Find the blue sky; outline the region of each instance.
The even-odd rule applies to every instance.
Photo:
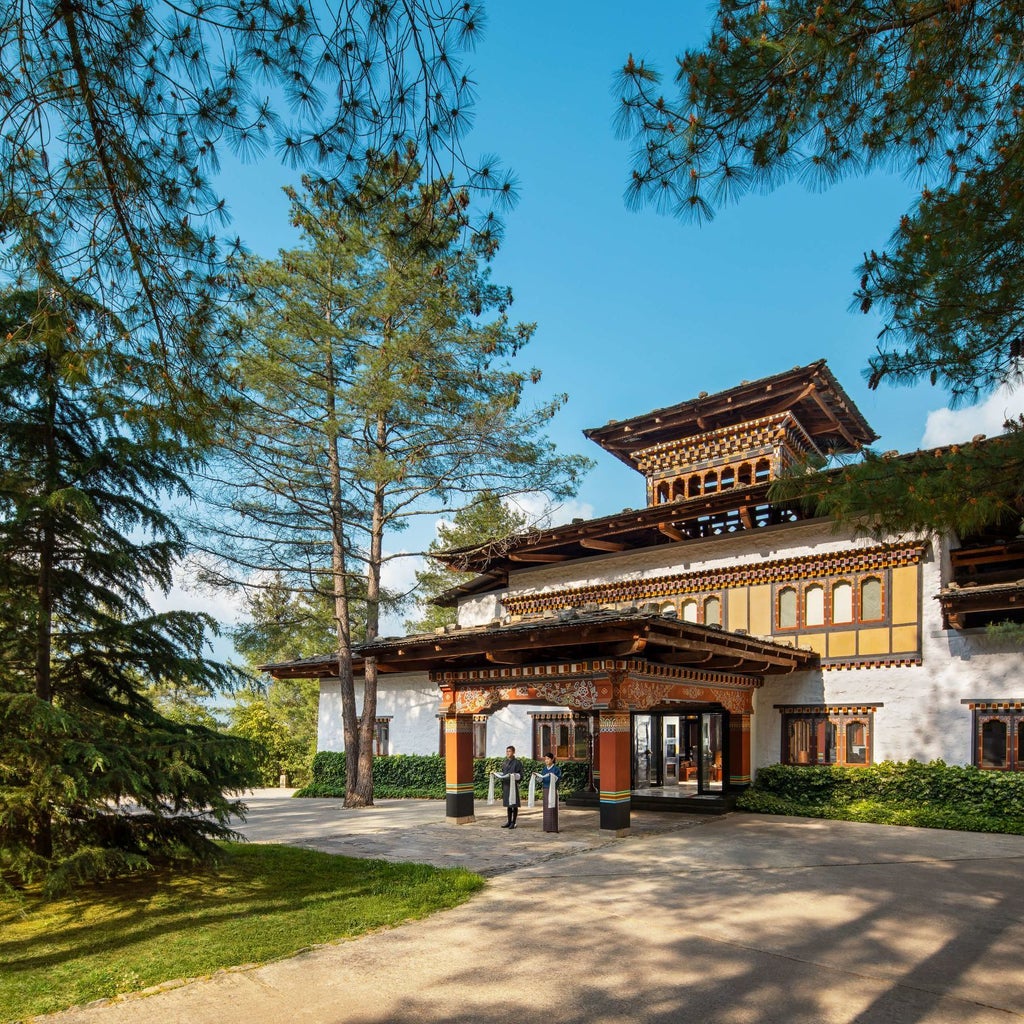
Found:
[[[707,39],[712,10],[700,0],[664,3],[506,1],[490,4],[484,40],[466,60],[478,85],[474,127],[465,144],[469,155],[496,153],[519,181],[519,204],[506,218],[506,240],[493,266],[494,279],[513,288],[515,318],[539,323],[524,360],[544,371],[537,397],[568,391],[569,401],[550,433],[562,450],[586,452],[599,461],[567,515],[601,515],[644,503],[643,479],[584,439],[580,431],[823,358],[880,436],[879,447],[905,450],[984,432],[996,433],[1006,413],[1024,410],[1019,397],[998,397],[984,409],[949,415],[944,393],[928,387],[868,390],[861,375],[875,344],[879,321],[849,309],[863,252],[883,247],[919,185],[885,174],[847,181],[823,193],[794,184],[742,199],[699,228],[647,210],[629,211],[622,200],[630,165],[630,145],[613,135],[614,75],[632,52],[671,75],[675,56]],[[236,229],[255,251],[268,256],[292,244],[280,187],[287,175],[263,164],[235,175],[226,191]],[[434,526],[401,537],[405,550],[428,541]],[[398,566],[393,581],[411,579],[411,565]]]

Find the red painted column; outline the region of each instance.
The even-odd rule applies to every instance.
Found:
[[[455,825],[474,821],[473,765],[473,715],[450,715],[445,718],[446,800],[446,820]]]
[[[746,714],[729,713],[729,768],[728,789],[743,789],[751,784],[751,716]]]
[[[630,715],[628,711],[602,711],[600,717],[599,745],[600,749],[600,829],[620,835],[628,834],[630,826],[631,792],[631,724]]]

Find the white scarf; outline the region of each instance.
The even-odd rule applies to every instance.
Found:
[[[519,804],[518,786],[515,784],[520,780],[521,776],[515,773],[502,774],[492,770],[490,777],[487,802],[489,806],[495,804],[495,779],[510,779],[509,806],[515,806]]]
[[[546,801],[547,808],[557,808],[557,789],[558,777],[551,774],[551,782],[547,788]],[[544,776],[538,772],[534,772],[531,776],[529,785],[528,798],[528,807],[531,808],[535,806],[536,785],[538,778],[542,780]]]

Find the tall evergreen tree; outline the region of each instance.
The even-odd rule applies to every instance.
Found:
[[[232,685],[233,673],[205,658],[208,618],[181,612],[153,613],[146,591],[166,589],[183,550],[182,536],[159,506],[162,499],[188,493],[183,474],[195,467],[186,441],[151,415],[125,384],[129,369],[115,363],[103,333],[120,328],[85,298],[76,307],[47,291],[5,295],[0,310],[0,629],[0,870],[24,881],[42,878],[53,891],[78,881],[141,869],[160,859],[211,857],[217,852],[211,839],[230,834],[228,823],[241,806],[228,795],[248,785],[253,777],[247,744],[197,724],[173,721],[155,709],[146,687],[184,687],[208,694]]]
[[[527,526],[528,518],[524,513],[503,502],[492,492],[484,491],[472,504],[458,510],[449,522],[442,521],[438,524],[436,536],[427,549],[427,561],[424,567],[416,571],[418,608],[421,618],[406,621],[406,628],[411,632],[427,632],[456,622],[455,609],[436,606],[431,601],[446,591],[473,578],[474,574],[455,572],[429,556],[437,552],[505,539],[521,531]]]
[[[246,279],[257,294],[257,307],[245,331],[249,340],[238,365],[248,411],[225,459],[220,490],[220,551],[248,569],[280,570],[291,583],[301,577],[332,580],[348,771],[348,805],[372,803],[372,758],[376,708],[376,664],[365,659],[362,708],[356,707],[352,660],[352,606],[365,597],[365,639],[378,636],[382,596],[381,572],[388,559],[384,537],[402,529],[411,516],[434,515],[456,508],[486,487],[498,497],[527,490],[569,495],[586,460],[557,456],[542,430],[565,396],[533,408],[523,407],[526,388],[540,373],[513,369],[511,361],[533,333],[533,326],[509,322],[510,291],[490,281],[485,260],[496,249],[493,236],[476,236],[466,244],[466,196],[452,196],[449,181],[422,183],[414,151],[378,156],[347,197],[329,183],[307,180],[305,194],[293,193],[293,221],[303,234],[304,247],[247,268]]]
[[[877,167],[902,169],[922,183],[920,197],[897,225],[889,242],[864,257],[856,303],[865,311],[878,310],[884,322],[880,343],[866,373],[869,384],[929,382],[948,388],[953,403],[971,401],[1003,384],[1020,385],[1024,350],[1024,124],[1024,5],[1018,0],[885,0],[875,3],[838,3],[833,0],[720,0],[708,45],[679,56],[673,92],[663,92],[658,70],[630,57],[622,72],[621,131],[637,145],[629,196],[688,219],[703,220],[723,201],[795,178],[818,188]],[[997,461],[963,447],[914,461],[887,461],[885,474],[900,480],[898,507],[907,506],[906,526],[924,522],[966,530],[976,528],[980,505],[998,519],[1018,521],[1023,507],[1024,434],[1019,424],[1010,424]],[[882,466],[849,469],[836,479],[822,507],[837,514],[860,514],[867,505],[893,519],[893,491],[873,488]],[[916,501],[914,488],[941,469],[947,476],[948,500]],[[968,475],[972,484],[963,494],[952,485]]]

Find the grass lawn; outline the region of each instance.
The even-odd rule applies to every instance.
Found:
[[[485,884],[482,878],[464,870],[338,857],[284,846],[224,844],[226,857],[220,865],[188,875],[160,874],[142,875],[80,890],[65,898],[47,902],[29,892],[22,903],[0,896],[0,1021],[8,1022],[136,990],[176,978],[206,975],[226,966],[264,962],[292,954],[308,946],[357,935],[460,904]]]

